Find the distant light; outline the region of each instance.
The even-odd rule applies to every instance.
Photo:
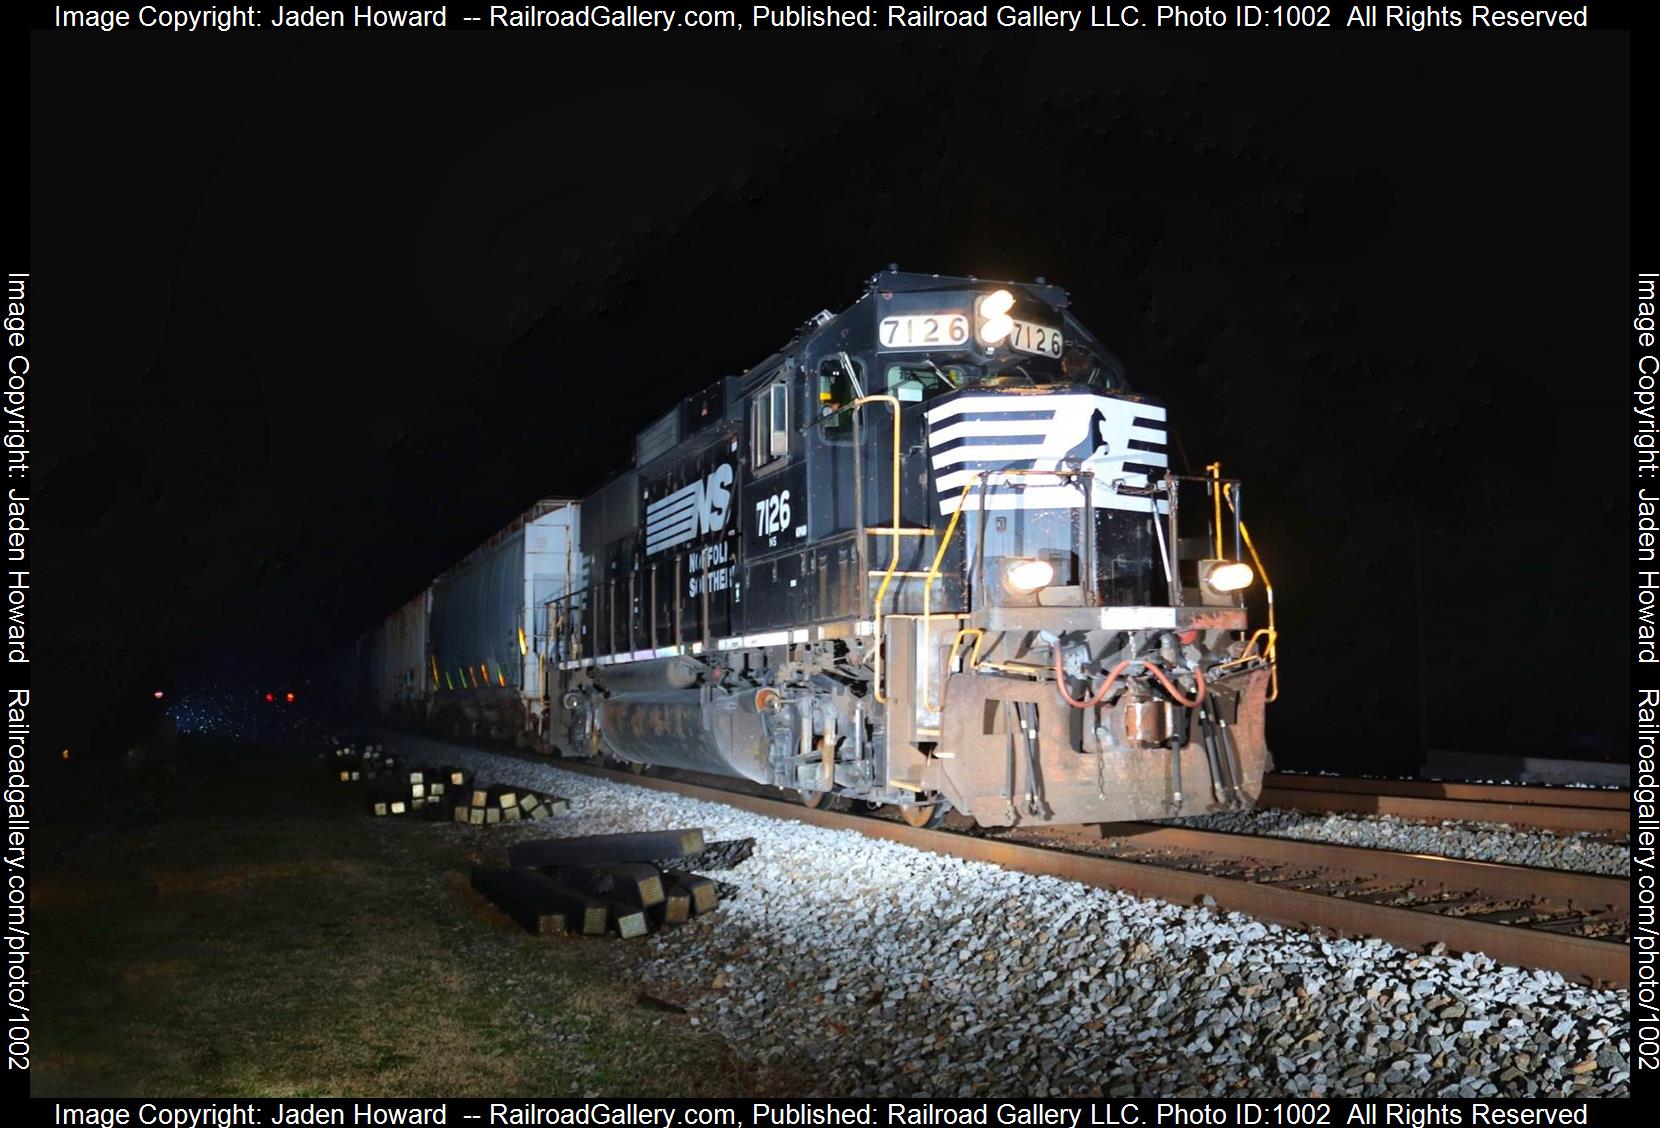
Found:
[[[68,748],[64,748],[61,753],[62,759],[67,761],[70,757],[70,751]]]
[[[295,692],[290,691],[285,694],[285,701],[292,704],[295,700]]]
[[[522,625],[518,630],[518,642],[522,657],[528,654],[528,647],[526,635]]]
[[[153,692],[153,699],[159,700],[163,699],[164,695],[164,691],[158,690]]]
[[[264,696],[266,703],[272,703],[275,699],[275,695],[271,692],[266,692]]]

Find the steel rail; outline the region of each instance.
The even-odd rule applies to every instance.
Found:
[[[1293,927],[1322,929],[1339,934],[1377,937],[1407,948],[1426,948],[1439,942],[1458,952],[1482,952],[1504,963],[1554,970],[1594,982],[1630,987],[1630,949],[1626,943],[1581,937],[1308,892],[1275,885],[991,837],[911,827],[901,822],[801,806],[794,802],[658,777],[642,776],[562,760],[556,766],[588,776],[719,803],[769,817],[843,830],[932,852],[1038,875],[1046,875],[1190,906],[1206,901],[1216,907]],[[1327,844],[1274,840],[1303,846],[1315,858]],[[1265,839],[1249,838],[1253,849]]]
[[[1234,858],[1307,864],[1370,875],[1438,885],[1444,888],[1487,893],[1505,897],[1546,898],[1589,910],[1614,910],[1629,916],[1631,884],[1628,878],[1336,844],[1326,842],[1194,829],[1151,823],[1106,823],[1046,829],[1030,833],[1084,843],[1117,841],[1140,847],[1188,850]]]
[[[1266,785],[1258,797],[1257,806],[1317,811],[1348,811],[1430,821],[1452,820],[1494,822],[1545,829],[1630,834],[1630,809],[1611,809],[1583,806],[1548,805],[1532,802],[1460,800],[1371,792],[1355,792]]]
[[[1580,788],[1532,784],[1481,784],[1447,781],[1378,779],[1340,776],[1321,776],[1272,772],[1265,775],[1264,784],[1268,788],[1361,794],[1379,794],[1486,802],[1516,803],[1615,810],[1627,809],[1630,804],[1630,792],[1624,789]]]

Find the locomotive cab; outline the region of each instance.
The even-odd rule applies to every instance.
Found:
[[[1196,813],[1252,803],[1269,762],[1261,724],[1275,669],[1271,595],[1241,518],[1241,490],[1213,464],[1201,475],[1172,471],[1164,405],[1131,391],[1118,362],[1074,316],[1060,287],[888,272],[875,275],[853,307],[815,317],[775,356],[694,396],[641,434],[634,466],[584,504],[582,548],[591,585],[549,604],[550,699],[565,705],[554,741],[572,752],[739,776],[800,791],[813,804],[845,797],[894,804],[918,824],[955,807],[985,825],[1090,822]],[[1251,632],[1245,593],[1263,589],[1270,622]]]

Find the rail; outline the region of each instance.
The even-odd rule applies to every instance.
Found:
[[[1191,831],[1143,824],[1106,824],[1032,833],[1045,841],[910,826],[900,821],[801,806],[794,801],[658,776],[639,776],[585,764],[561,763],[562,768],[639,787],[704,799],[771,817],[854,832],[932,852],[1190,906],[1202,903],[1290,926],[1373,937],[1418,950],[1442,943],[1453,952],[1482,952],[1509,964],[1553,970],[1600,984],[1630,987],[1630,944],[1606,937],[1629,927],[1629,884],[1591,875],[1358,848],[1335,848],[1326,843]],[[1135,859],[1082,848],[1091,839],[1129,844]],[[1527,901],[1543,919],[1527,923],[1528,910],[1499,907],[1506,899]],[[1167,835],[1155,851],[1133,849],[1141,835]],[[1403,887],[1401,903],[1388,903],[1395,892],[1392,882]],[[1575,934],[1571,928],[1599,929],[1608,935]],[[1156,860],[1159,849],[1179,855]]]

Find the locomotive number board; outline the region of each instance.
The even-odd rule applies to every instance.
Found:
[[[888,349],[922,349],[961,346],[967,343],[969,335],[969,319],[964,313],[930,313],[922,314],[891,316],[880,320],[879,340],[882,347]]]
[[[1009,336],[1010,346],[1017,351],[1037,356],[1060,357],[1063,347],[1063,339],[1060,330],[1046,326],[1016,319]]]

